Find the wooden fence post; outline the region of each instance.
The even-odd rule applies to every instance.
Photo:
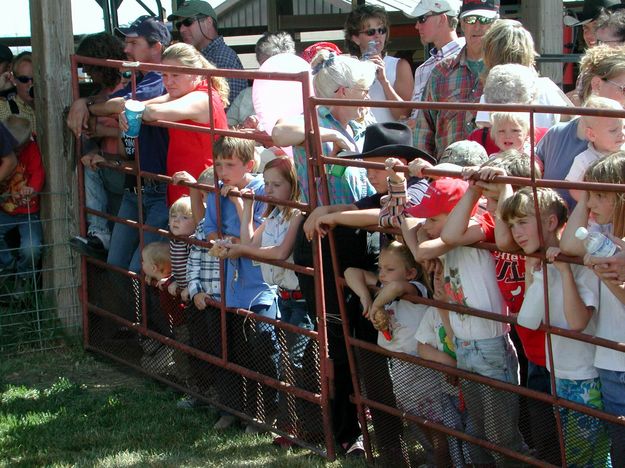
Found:
[[[46,186],[43,190],[51,195],[42,197],[42,213],[45,243],[51,246],[45,249],[43,263],[43,280],[44,290],[50,290],[58,316],[65,328],[75,328],[79,320],[77,303],[78,263],[76,255],[71,255],[67,242],[70,232],[76,232],[76,191],[75,161],[73,150],[73,139],[65,124],[62,110],[72,102],[70,66],[70,55],[74,51],[70,0],[52,1],[30,0],[30,9],[37,120],[37,136],[46,172]]]

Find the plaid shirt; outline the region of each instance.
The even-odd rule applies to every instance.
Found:
[[[458,55],[446,59],[437,64],[433,70],[429,81],[424,92],[423,101],[432,102],[449,102],[478,103],[483,90],[479,75],[472,72],[468,66],[465,47]],[[450,110],[425,110],[418,114],[414,136],[414,146],[434,156],[439,159],[447,146],[454,142],[465,139],[475,128],[475,112]]]
[[[443,46],[440,50],[433,48],[429,50],[430,57],[421,65],[415,69],[413,94],[411,99],[414,103],[422,101],[423,94],[427,83],[435,66],[444,59],[456,56],[465,45],[465,38],[458,38]],[[413,109],[410,118],[415,120],[420,109]]]
[[[365,197],[375,193],[366,176],[366,169],[353,167],[337,166],[346,168],[342,176],[335,176],[326,171],[329,189],[329,201],[330,205],[345,204],[351,204]],[[364,142],[364,129],[373,121],[367,121],[360,123],[353,120],[349,122],[353,135],[349,134],[333,116],[327,107],[320,106],[318,109],[319,127],[337,130],[353,143],[353,150],[362,151],[362,146]],[[307,169],[306,150],[304,146],[293,146],[293,152],[295,165],[301,190],[301,201],[305,203],[309,200],[309,190]],[[322,143],[323,155],[331,154],[332,147],[331,143]],[[320,189],[317,196],[320,197]]]
[[[226,45],[223,36],[219,36],[210,43],[200,51],[205,57],[218,68],[243,70],[241,62],[236,53],[233,49]],[[229,102],[232,103],[239,93],[248,86],[247,80],[235,78],[226,78],[229,85]]]
[[[189,295],[192,300],[197,293],[204,292],[215,299],[219,299],[220,295],[220,262],[218,258],[208,254],[209,248],[191,244],[191,247],[187,262],[187,278]],[[200,241],[206,241],[206,236],[203,229],[204,225],[204,219],[197,226],[195,233],[191,237]]]

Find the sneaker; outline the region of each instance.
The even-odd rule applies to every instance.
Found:
[[[278,446],[283,449],[288,449],[296,445],[290,438],[280,435],[275,435],[273,439],[272,444]]]
[[[189,394],[185,394],[181,399],[177,401],[176,406],[179,409],[189,410],[203,408],[210,406],[209,404]]]
[[[235,424],[237,422],[237,418],[235,416],[231,415],[224,415],[220,417],[220,418],[215,424],[213,427],[214,430],[223,430],[228,428]]]
[[[70,239],[69,243],[72,248],[80,254],[96,258],[105,261],[107,257],[107,251],[101,239],[94,235],[89,234],[85,237],[80,236],[76,236]]]
[[[355,439],[357,440],[346,449],[345,455],[349,457],[364,457],[365,453],[362,435]]]

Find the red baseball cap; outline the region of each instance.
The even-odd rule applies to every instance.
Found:
[[[313,59],[320,50],[328,50],[337,54],[338,55],[343,54],[339,47],[335,44],[330,42],[318,42],[308,47],[303,51],[301,55],[307,62],[311,63]]]
[[[454,178],[439,178],[431,181],[420,203],[407,209],[407,213],[416,218],[429,218],[434,217],[440,214],[446,214],[450,213],[465,193],[469,184],[465,180]]]

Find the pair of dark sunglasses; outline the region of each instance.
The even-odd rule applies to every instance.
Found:
[[[375,35],[377,33],[381,35],[387,34],[388,30],[386,27],[380,27],[378,28],[371,28],[366,30],[360,31],[360,34],[366,34],[366,35],[371,37]]]
[[[444,12],[434,13],[422,15],[415,18],[416,23],[422,24],[426,22],[430,17],[437,16],[447,13],[447,11]]]
[[[33,77],[22,75],[20,76],[15,76],[16,80],[17,80],[21,83],[26,84],[30,82],[33,82]]]
[[[175,25],[178,30],[180,30],[181,26],[189,27],[195,22],[204,18],[206,17],[204,16],[196,16],[194,17],[188,17],[181,21],[176,22]]]

